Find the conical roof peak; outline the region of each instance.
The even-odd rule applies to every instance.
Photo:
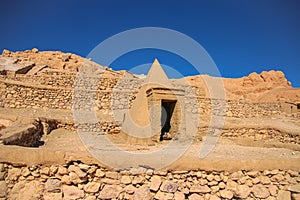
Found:
[[[157,58],[155,58],[153,64],[151,65],[155,64],[159,64],[160,66],[160,64]]]
[[[158,84],[166,86],[164,87],[168,87],[170,86],[168,77],[167,76],[162,67],[157,58],[155,58],[154,62],[153,62],[151,67],[148,73],[147,78],[147,82],[153,84]]]

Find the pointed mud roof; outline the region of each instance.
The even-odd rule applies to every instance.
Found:
[[[166,87],[170,87],[170,83],[168,78],[159,62],[157,59],[155,59],[149,71],[146,79],[146,83],[153,84],[157,84],[162,85]]]
[[[127,119],[133,120],[134,123],[141,126],[149,125],[150,124],[148,100],[146,95],[146,91],[151,88],[155,87],[166,88],[170,88],[171,84],[168,78],[160,64],[157,59],[155,59],[149,71],[144,83],[141,88],[140,87],[137,96],[136,94],[136,98],[133,102],[132,106],[130,110],[130,118],[129,116],[125,117],[125,121],[123,124],[123,127],[131,132],[135,132],[137,130],[136,126],[132,126],[131,121],[126,121]],[[130,127],[134,127],[135,130],[131,130]],[[151,131],[150,129],[147,131]]]

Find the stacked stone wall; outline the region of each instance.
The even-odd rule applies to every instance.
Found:
[[[300,176],[298,171],[288,170],[272,170],[256,171],[252,170],[228,171],[206,171],[202,170],[180,171],[159,171],[142,168],[118,171],[113,171],[96,165],[86,164],[78,162],[73,162],[65,165],[37,166],[14,166],[10,164],[0,163],[0,198],[5,199],[20,199],[18,198],[35,200],[44,199],[86,199],[90,200],[101,199],[174,199],[178,200],[185,199],[215,199],[217,200],[224,199],[299,199],[300,191]]]
[[[82,84],[75,81],[75,75],[65,75],[58,74],[57,76],[51,75],[36,75],[34,76],[20,75],[10,78],[4,75],[0,75],[0,93],[1,97],[0,102],[0,107],[21,108],[42,108],[65,109],[72,109],[72,105],[83,105],[86,101],[84,93],[90,91],[85,88],[81,91],[77,91],[77,98],[73,100],[74,90],[78,84]],[[183,87],[186,91],[185,101],[186,110],[195,113],[202,115],[209,115],[211,114],[231,117],[246,118],[269,116],[273,116],[286,115],[282,111],[280,102],[268,103],[256,103],[237,100],[223,100],[204,98],[202,89],[193,88],[195,93]],[[131,79],[120,79],[116,77],[105,77],[101,78],[97,78],[97,87],[95,87],[94,108],[97,110],[126,109],[130,108],[140,85],[143,84],[143,80],[131,78]],[[87,80],[84,84],[90,84],[90,80]]]

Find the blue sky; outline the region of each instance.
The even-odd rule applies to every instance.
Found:
[[[0,40],[0,50],[7,49],[14,51],[29,49],[36,47],[42,50],[59,50],[65,52],[71,52],[86,57],[91,50],[102,41],[118,33],[129,29],[141,27],[162,27],[172,29],[183,33],[194,39],[205,48],[216,64],[222,77],[242,77],[254,71],[259,73],[265,70],[282,70],[295,87],[300,87],[300,0],[254,0],[250,1],[240,0],[172,1],[168,0],[136,1],[121,1],[110,0],[86,1],[68,0],[36,1],[30,0],[24,1],[2,0],[0,6],[1,35]],[[130,69],[137,65],[151,62],[157,57],[162,64],[170,66],[184,75],[191,75],[197,73],[187,61],[171,53],[152,49],[132,52],[117,59],[110,67],[117,69]]]

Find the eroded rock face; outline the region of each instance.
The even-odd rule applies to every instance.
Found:
[[[244,99],[245,100],[257,102],[271,102],[278,101],[284,99],[288,101],[297,101],[299,98],[300,90],[292,89],[292,85],[286,78],[282,71],[276,71],[273,70],[269,71],[264,71],[259,74],[255,72],[252,73],[247,76],[240,78],[223,78],[219,79],[223,82],[226,94],[226,98],[232,100]],[[197,86],[204,89],[202,92],[205,97],[209,98],[209,92],[205,84],[205,75],[200,75],[198,76],[186,77],[185,79],[189,81],[193,85]]]
[[[262,84],[271,86],[275,87],[278,86],[286,87],[290,87],[291,85],[287,80],[285,77],[284,73],[281,71],[276,71],[272,70],[270,71],[264,71],[260,74],[258,74],[255,72],[254,72],[243,78],[243,86],[253,86],[259,88],[260,85]]]

